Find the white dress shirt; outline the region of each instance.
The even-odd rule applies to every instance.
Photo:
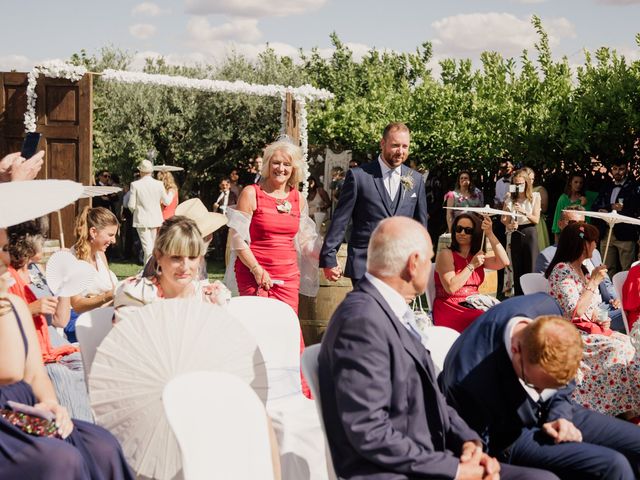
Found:
[[[383,181],[385,186],[385,188],[391,199],[393,201],[398,190],[400,184],[401,172],[401,165],[393,169],[392,169],[383,161],[381,155],[377,158],[381,168]]]

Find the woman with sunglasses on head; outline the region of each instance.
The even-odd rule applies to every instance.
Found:
[[[539,251],[538,242],[538,235],[536,227],[540,219],[541,203],[540,193],[533,191],[531,177],[525,168],[514,172],[509,189],[504,202],[504,210],[517,214],[516,218],[506,215],[502,216],[502,222],[506,225],[507,233],[507,247],[512,267],[511,272],[505,272],[505,276],[510,274],[510,281],[505,278],[505,291],[513,289],[516,295],[524,295],[519,280],[522,275],[533,272]]]
[[[445,326],[461,332],[475,320],[484,311],[477,309],[469,308],[460,304],[466,301],[467,297],[478,294],[478,290],[484,279],[484,267],[498,271],[509,264],[508,256],[492,230],[492,223],[489,217],[485,217],[482,221],[474,214],[462,213],[453,219],[452,228],[452,239],[450,248],[439,251],[436,257],[435,274],[436,297],[434,302],[433,311],[434,323],[439,326]],[[487,257],[482,247],[482,233],[491,244],[494,253],[494,257]]]
[[[576,379],[577,388],[573,392],[573,399],[581,405],[608,415],[622,415],[626,418],[637,417],[640,413],[640,361],[629,336],[610,329],[611,320],[601,306],[602,300],[598,287],[606,275],[606,265],[595,267],[590,274],[582,262],[591,258],[599,237],[599,232],[596,227],[585,222],[577,222],[567,225],[561,232],[556,252],[545,273],[549,281],[548,292],[557,301],[563,312],[563,316],[572,322],[580,330],[584,344],[584,354]]]

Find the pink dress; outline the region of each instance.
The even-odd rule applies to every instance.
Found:
[[[256,209],[253,213],[249,230],[251,241],[250,248],[257,261],[269,274],[272,280],[280,280],[282,284],[273,285],[268,291],[261,288],[248,268],[237,258],[234,266],[239,295],[260,296],[274,298],[290,305],[297,314],[298,310],[300,283],[300,273],[294,239],[299,230],[300,222],[300,199],[299,192],[293,188],[285,199],[276,199],[266,194],[258,184],[246,186],[255,189],[256,199]],[[304,378],[302,378],[302,389],[305,396],[310,397],[310,392]],[[304,340],[300,332],[300,355],[304,349]]]
[[[442,284],[439,274],[435,272],[434,276],[436,291],[436,295],[433,308],[433,317],[435,325],[448,327],[461,332],[473,322],[476,318],[484,313],[482,310],[468,308],[458,304],[465,301],[468,296],[479,293],[479,286],[484,282],[484,267],[480,266],[473,271],[464,286],[452,294],[447,293]],[[463,270],[470,262],[474,255],[470,255],[466,258],[454,251],[451,251],[453,256],[454,268],[456,274]]]

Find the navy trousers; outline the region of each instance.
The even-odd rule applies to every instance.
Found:
[[[538,428],[524,429],[521,435],[512,446],[507,460],[510,464],[534,467],[551,471],[562,479],[579,480],[597,479],[618,480],[634,480],[639,471],[640,453],[640,428],[634,424],[574,405],[573,424],[581,431],[583,439],[581,443],[574,442],[554,444],[551,438]]]

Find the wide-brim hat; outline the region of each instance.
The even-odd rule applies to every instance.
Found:
[[[145,159],[140,162],[137,168],[142,173],[151,173],[153,170],[153,165],[150,161]]]
[[[228,220],[225,215],[208,211],[200,199],[196,198],[193,198],[179,204],[175,210],[175,214],[187,217],[191,219],[195,222],[203,237],[205,237],[227,224]]]
[[[65,207],[80,198],[84,191],[83,185],[69,180],[33,180],[29,181],[21,181],[0,183],[0,204],[2,208],[0,212],[0,228],[4,228],[37,218]]]

